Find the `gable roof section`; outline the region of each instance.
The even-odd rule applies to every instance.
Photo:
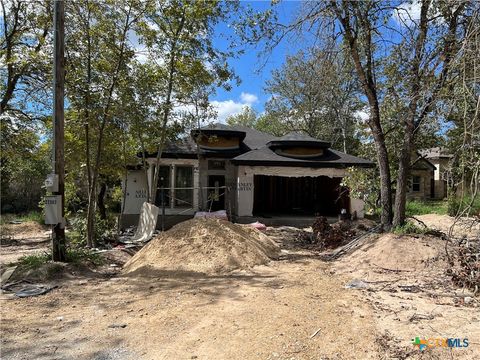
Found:
[[[247,146],[249,150],[258,149],[262,147],[267,143],[272,140],[277,139],[276,137],[267,133],[241,125],[228,125],[218,123],[203,127],[200,130],[234,131],[243,132],[245,133],[245,137],[242,142]]]
[[[418,156],[413,162],[410,166],[411,169],[420,170],[436,170],[436,166],[423,156],[418,151],[414,154]]]
[[[418,151],[421,155],[422,156],[427,159],[446,158],[453,158],[453,155],[449,154],[447,150],[445,148],[439,147],[433,147],[435,148],[423,149]]]

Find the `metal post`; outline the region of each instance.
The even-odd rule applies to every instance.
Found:
[[[64,0],[55,0],[54,5],[54,67],[53,75],[54,79],[53,86],[53,106],[54,135],[53,168],[54,172],[58,175],[58,191],[53,194],[61,196],[61,216],[60,223],[54,225],[52,236],[52,257],[54,261],[66,261],[65,235],[64,212],[64,175],[65,171],[64,162],[64,77],[65,73],[64,52],[64,21],[65,17],[64,10]]]
[[[162,208],[162,213],[161,222],[162,232],[165,231],[165,190],[162,186],[161,190]]]

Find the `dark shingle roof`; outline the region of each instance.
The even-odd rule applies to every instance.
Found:
[[[217,123],[201,128],[200,131],[219,131],[245,133],[245,137],[239,150],[230,152],[207,150],[204,149],[200,150],[201,154],[220,156],[231,158],[234,164],[243,165],[297,166],[308,167],[345,167],[350,166],[369,167],[373,167],[374,163],[368,160],[363,159],[331,149],[325,149],[323,155],[316,158],[311,158],[305,159],[288,157],[279,155],[269,147],[273,144],[281,143],[290,145],[307,144],[312,144],[320,147],[331,146],[328,142],[321,141],[311,137],[303,133],[291,133],[279,138],[261,131],[253,129],[240,125],[227,125]],[[165,158],[197,158],[197,145],[191,136],[178,141],[167,144],[161,155]],[[147,157],[156,156],[156,153],[146,153]]]
[[[279,141],[315,141],[313,142],[319,141],[319,140],[310,136],[303,132],[289,132],[289,133],[277,139]]]
[[[434,148],[419,150],[419,154],[427,159],[438,158],[451,158],[454,156],[450,154],[449,154],[447,150],[443,148],[439,147],[434,147]]]
[[[322,167],[346,167],[350,166],[369,167],[373,167],[374,163],[370,161],[347,154],[331,149],[325,150],[323,155],[316,158],[301,159],[299,158],[292,158],[279,155],[266,146],[259,149],[247,152],[232,159],[232,163],[240,165],[257,165],[280,166]]]
[[[270,141],[267,145],[273,148],[288,146],[305,146],[310,147],[329,148],[331,145],[331,143],[314,138],[302,132],[290,132],[284,136]]]

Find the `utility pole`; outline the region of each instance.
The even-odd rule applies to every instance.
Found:
[[[58,177],[58,190],[52,193],[61,197],[59,222],[53,226],[52,241],[52,256],[54,261],[66,261],[65,223],[64,216],[64,178],[65,174],[64,155],[64,83],[65,73],[64,44],[64,23],[65,17],[63,0],[54,0],[54,44],[53,93],[54,104],[53,113],[54,126],[53,159],[53,171]]]

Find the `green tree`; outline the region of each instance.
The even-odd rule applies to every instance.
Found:
[[[266,40],[266,48],[271,49],[289,34],[307,29],[313,31],[315,40],[319,42],[332,41],[344,43],[345,56],[350,58],[365,99],[368,104],[368,124],[370,135],[374,142],[379,167],[382,214],[381,221],[388,228],[391,224],[400,225],[404,222],[407,182],[410,165],[410,159],[416,135],[437,104],[442,90],[447,85],[450,78],[450,64],[457,54],[465,34],[465,29],[469,27],[473,14],[478,12],[478,3],[465,1],[452,6],[452,2],[423,0],[419,2],[420,12],[418,20],[407,13],[403,2],[363,1],[365,2],[332,0],[327,2],[317,2],[307,3],[297,18],[290,24],[281,24],[271,10],[255,15],[257,20],[248,22],[252,26],[240,34],[246,42],[255,43]],[[401,149],[398,153],[398,160],[395,203],[395,219],[393,215],[392,198],[392,187],[389,154],[381,108],[387,88],[383,87],[388,81],[390,75],[385,67],[395,56],[399,56],[398,71],[393,71],[394,76],[401,75],[400,81],[395,82],[394,94],[397,98],[402,132]],[[385,42],[384,34],[395,32],[396,36]]]
[[[250,128],[254,128],[256,126],[257,120],[257,112],[251,107],[247,105],[243,107],[241,112],[237,114],[231,115],[226,118],[226,123],[229,125],[240,125],[245,126]]]
[[[48,104],[50,83],[51,55],[52,51],[51,40],[52,13],[52,1],[40,1],[0,0],[1,19],[0,40],[0,91],[0,116],[8,110],[17,119],[23,121],[31,120],[31,117],[38,118],[35,113],[40,108]]]
[[[311,136],[331,141],[334,148],[348,152],[354,151],[359,142],[355,137],[356,124],[358,120],[356,114],[364,106],[359,99],[358,85],[351,75],[352,68],[338,50],[332,49],[323,51],[316,49],[310,53],[300,52],[293,56],[288,57],[281,69],[272,72],[272,78],[267,81],[266,90],[272,94],[266,105],[266,112],[283,124],[285,131],[304,131]]]

